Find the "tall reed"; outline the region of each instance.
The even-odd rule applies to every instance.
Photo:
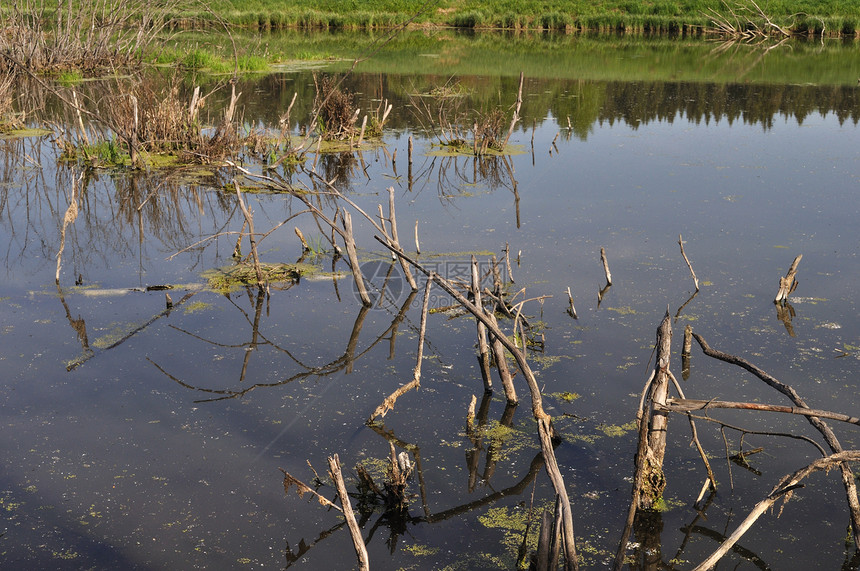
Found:
[[[0,69],[36,72],[59,72],[75,69],[90,74],[138,65],[145,50],[153,44],[169,22],[168,14],[177,13],[186,0],[96,0],[92,1],[60,0],[49,3],[44,0],[18,0],[0,10]]]

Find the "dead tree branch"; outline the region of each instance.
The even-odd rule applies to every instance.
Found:
[[[737,409],[784,413],[813,417],[826,418],[860,426],[860,418],[825,410],[805,408],[747,402],[741,402],[687,399],[670,399],[658,409],[673,412],[689,412],[708,409]]]
[[[679,233],[679,238],[678,242],[680,247],[681,254],[689,269],[694,282],[696,292],[700,291],[699,290],[699,283],[691,263],[688,258],[685,252],[682,237]]]
[[[383,401],[374,411],[368,419],[368,424],[376,418],[380,416],[384,417],[389,410],[392,410],[397,398],[412,389],[420,386],[421,367],[423,358],[423,350],[429,302],[429,295],[432,282],[432,279],[428,279],[426,283],[423,299],[418,342],[418,348],[416,360],[416,364],[413,370],[413,380],[403,385]]]
[[[696,571],[706,571],[713,568],[716,564],[737,542],[742,536],[755,522],[763,514],[780,498],[784,496],[787,503],[794,490],[803,486],[799,483],[807,476],[816,471],[827,470],[838,465],[842,466],[847,462],[860,460],[860,450],[850,450],[837,453],[818,459],[805,467],[785,477],[777,484],[766,498],[758,503],[744,520],[725,542],[710,556],[693,570]]]
[[[692,334],[706,355],[739,366],[750,372],[770,386],[785,395],[798,407],[810,409],[806,403],[793,388],[782,383],[761,369],[741,358],[712,349],[700,334]],[[848,463],[841,463],[840,467],[847,500],[851,516],[852,530],[855,545],[860,545],[860,507],[854,475]],[[808,420],[822,435],[833,453],[843,452],[842,446],[829,426],[817,416],[807,416]]]
[[[785,277],[780,278],[780,284],[778,292],[773,302],[778,304],[787,301],[788,297],[796,288],[798,284],[796,278],[797,268],[802,258],[802,253],[795,258],[788,271]]]
[[[361,532],[352,509],[346,487],[342,476],[340,462],[337,454],[328,458],[329,468],[329,474],[336,486],[343,510],[342,510],[347,522],[354,545],[355,550],[358,558],[360,571],[369,571],[369,560],[368,555]]]

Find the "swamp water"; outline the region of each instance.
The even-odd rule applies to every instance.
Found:
[[[61,227],[78,169],[57,165],[58,150],[47,138],[4,139],[0,215],[3,250],[0,422],[4,428],[0,482],[0,560],[5,568],[275,568],[340,569],[356,565],[350,537],[339,515],[283,489],[281,468],[312,486],[315,469],[325,479],[326,457],[338,453],[354,492],[353,466],[361,463],[381,482],[391,442],[416,464],[408,517],[394,520],[372,505],[358,510],[373,569],[510,568],[535,545],[540,512],[554,502],[521,375],[515,378],[521,405],[509,410],[500,387],[484,399],[472,319],[447,310],[429,314],[420,390],[405,393],[380,423],[365,424],[384,397],[412,378],[422,295],[409,296],[396,268],[383,301],[363,310],[343,261],[334,265],[320,230],[307,213],[292,220],[260,244],[262,261],[293,263],[302,255],[296,225],[315,247],[303,260],[317,270],[266,298],[252,288],[223,293],[200,287],[207,271],[231,265],[236,234],[225,234],[168,260],[171,255],[209,236],[243,228],[229,169],[159,171],[140,176],[94,170],[81,184],[80,214],[67,230],[59,288],[54,282]],[[860,163],[860,61],[856,46],[787,44],[773,50],[683,43],[537,39],[517,56],[497,46],[498,60],[488,60],[487,38],[412,35],[360,65],[345,82],[365,112],[377,108],[381,97],[394,105],[381,146],[321,156],[316,169],[370,214],[394,187],[402,243],[413,252],[413,224],[419,220],[420,260],[447,277],[460,277],[472,253],[482,262],[511,244],[511,295],[532,298],[524,310],[544,342],[528,352],[562,442],[555,452],[570,496],[583,568],[603,568],[615,555],[629,502],[636,438],[632,420],[650,368],[655,331],[667,308],[674,317],[673,371],[680,378],[682,329],[689,324],[715,348],[744,357],[795,389],[814,407],[855,415],[860,398],[860,320],[856,304]],[[808,442],[725,430],[700,420],[698,432],[716,473],[720,490],[693,507],[705,477],[685,419],[674,415],[669,422],[666,508],[628,550],[637,567],[691,568],[709,554],[781,477],[820,455]],[[726,558],[725,568],[855,568],[846,540],[849,518],[838,474],[811,476],[781,513],[766,513]],[[445,153],[412,108],[410,95],[455,89],[464,112],[513,104],[521,65],[526,77],[521,121],[511,139],[519,153],[479,159]],[[286,71],[239,81],[246,123],[273,126],[298,91],[293,120],[305,122],[314,97],[310,71]],[[694,345],[686,397],[787,404],[783,398],[740,369],[709,359]],[[710,416],[752,430],[819,437],[801,417],[716,410]],[[304,208],[283,194],[247,194],[258,231],[266,231]],[[355,215],[356,236],[367,277],[379,287],[391,267],[369,224]],[[773,303],[779,280],[800,253],[799,286],[781,311]],[[679,233],[702,286],[697,296],[677,244]],[[858,445],[855,427],[832,424],[846,450]],[[741,448],[764,448],[743,467],[725,460]],[[466,411],[476,395],[478,435],[466,435]],[[597,298],[605,283],[600,249],[606,250],[614,284]],[[434,288],[430,307],[445,308],[452,300]],[[166,313],[162,284],[172,284],[173,311]],[[416,143],[411,175],[407,163],[409,135]],[[580,318],[567,315],[569,286]],[[551,58],[559,67],[536,67]]]

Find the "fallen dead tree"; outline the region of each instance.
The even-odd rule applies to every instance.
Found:
[[[775,37],[786,38],[791,36],[793,23],[785,24],[779,24],[769,15],[753,0],[744,0],[744,2],[735,2],[732,6],[727,2],[723,2],[725,12],[721,13],[713,9],[709,9],[704,13],[711,21],[711,26],[705,29],[707,33],[727,39],[748,41]]]
[[[860,460],[860,450],[849,450],[836,453],[817,460],[791,474],[784,477],[780,481],[767,496],[755,506],[751,512],[729,537],[725,540],[715,552],[699,565],[695,567],[694,571],[706,571],[713,568],[716,564],[737,542],[752,525],[782,497],[787,502],[791,497],[794,491],[802,486],[801,481],[806,477],[816,471],[828,470],[838,466],[844,466],[847,462]]]
[[[552,442],[554,435],[551,418],[543,409],[541,392],[534,375],[526,360],[524,352],[516,345],[496,326],[483,309],[478,307],[467,299],[446,279],[425,269],[416,261],[381,238],[376,235],[375,239],[400,258],[406,261],[438,285],[450,295],[465,309],[486,327],[512,355],[527,382],[531,396],[533,417],[537,420],[539,437],[547,471],[559,500],[562,515],[560,528],[566,569],[578,569],[572,513],[568,494],[554,454]]]
[[[706,355],[742,367],[770,386],[789,398],[797,407],[809,410],[810,408],[795,390],[790,386],[784,384],[764,371],[744,359],[712,349],[701,335],[692,334]],[[840,462],[839,465],[845,490],[851,518],[852,535],[856,546],[860,546],[860,502],[858,498],[855,478],[850,466],[847,462]],[[807,419],[821,434],[828,446],[835,455],[843,451],[842,446],[830,427],[817,416],[809,415]]]

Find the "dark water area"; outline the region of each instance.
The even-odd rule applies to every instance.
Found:
[[[349,534],[339,514],[283,488],[283,470],[313,486],[316,471],[326,481],[326,457],[338,453],[353,492],[357,463],[381,480],[391,443],[413,459],[408,518],[384,518],[379,505],[357,509],[373,569],[515,568],[523,545],[535,549],[540,512],[554,503],[522,377],[515,378],[521,404],[507,409],[501,387],[485,397],[476,357],[474,320],[446,309],[429,314],[420,389],[402,395],[381,423],[365,424],[382,399],[413,378],[422,294],[411,295],[367,222],[354,214],[359,256],[373,285],[392,272],[385,301],[363,309],[344,261],[334,261],[318,225],[306,214],[292,219],[260,243],[263,261],[292,263],[303,257],[294,225],[320,250],[303,258],[316,272],[262,296],[254,287],[225,294],[205,287],[207,271],[228,266],[243,221],[234,193],[224,191],[234,174],[228,167],[124,173],[64,166],[49,136],[0,140],[1,362],[0,420],[7,436],[0,443],[0,560],[4,568],[83,569],[351,568],[356,562]],[[394,188],[402,244],[414,253],[413,226],[418,220],[422,262],[445,276],[461,276],[472,253],[484,264],[510,244],[515,299],[535,298],[523,310],[543,338],[528,354],[562,440],[555,452],[570,496],[583,568],[605,568],[615,555],[629,504],[636,436],[632,421],[650,369],[655,332],[668,306],[675,330],[672,367],[688,398],[789,404],[786,399],[740,368],[706,358],[694,343],[690,373],[681,375],[681,332],[689,324],[715,348],[743,357],[795,389],[815,408],[857,415],[860,320],[855,299],[859,279],[860,143],[856,45],[789,45],[766,52],[747,47],[710,56],[708,66],[744,59],[744,72],[707,79],[696,77],[712,45],[673,47],[670,70],[634,72],[638,60],[657,70],[667,45],[626,45],[614,77],[594,77],[610,45],[555,45],[557,64],[596,60],[590,71],[525,73],[522,118],[511,138],[515,154],[478,158],[447,153],[415,107],[437,88],[456,88],[459,111],[509,109],[515,99],[520,68],[505,47],[483,71],[459,69],[471,56],[425,66],[448,53],[483,51],[480,39],[441,40],[433,53],[424,38],[361,63],[344,81],[364,113],[373,113],[385,99],[394,106],[381,145],[365,144],[361,151],[309,155],[307,162],[371,215]],[[782,477],[821,456],[807,441],[740,432],[700,420],[697,429],[718,481],[718,492],[694,506],[706,475],[684,418],[672,416],[668,429],[666,511],[630,542],[631,568],[692,568],[718,546]],[[837,473],[812,475],[781,512],[767,512],[720,564],[731,569],[856,568],[844,492]],[[239,79],[243,119],[247,126],[275,128],[296,92],[291,118],[295,133],[309,121],[314,92],[312,71],[299,69]],[[818,433],[799,416],[719,410],[709,416],[750,431],[792,433],[821,442]],[[304,208],[284,194],[246,193],[258,231],[267,231]],[[772,303],[781,277],[800,253],[799,286],[783,309]],[[54,283],[64,218],[74,184],[80,189],[80,211],[66,231],[59,287]],[[856,426],[831,423],[845,450],[857,447]],[[702,287],[697,294],[678,247],[679,233]],[[466,412],[474,395],[480,438],[466,432]],[[725,459],[741,449],[764,448],[742,467]],[[825,57],[823,80],[810,82],[807,63]],[[606,291],[600,249],[607,253],[614,284]],[[434,288],[430,307],[446,308],[453,300]],[[536,47],[519,46],[524,61],[543,61]],[[73,120],[47,103],[44,111],[58,121]],[[163,284],[172,284],[173,310],[166,309]],[[310,184],[302,173],[283,171],[296,185]],[[567,315],[569,287],[580,318]],[[409,136],[415,143],[413,165],[407,163]],[[326,483],[318,491],[331,500],[335,490]],[[218,116],[217,94],[206,113]]]

